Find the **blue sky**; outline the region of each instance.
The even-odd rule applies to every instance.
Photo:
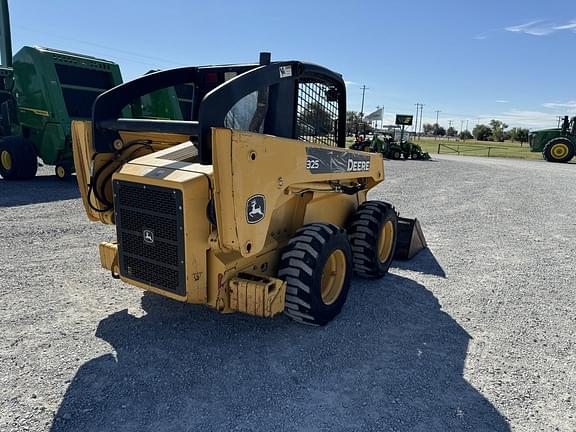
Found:
[[[24,45],[46,46],[102,57],[119,63],[126,81],[154,68],[257,61],[259,51],[271,51],[275,60],[295,59],[321,64],[341,73],[348,84],[348,109],[360,110],[362,85],[367,85],[365,113],[384,105],[387,121],[396,113],[414,114],[417,101],[424,103],[424,122],[434,122],[436,110],[440,110],[440,124],[447,126],[450,119],[458,130],[463,121],[471,126],[497,117],[512,126],[533,128],[555,126],[557,115],[576,114],[576,97],[573,80],[576,73],[576,3],[566,0],[553,2],[517,1],[390,1],[364,0],[353,2],[292,0],[288,2],[252,0],[248,1],[120,0],[77,1],[61,0],[10,0],[14,52]]]

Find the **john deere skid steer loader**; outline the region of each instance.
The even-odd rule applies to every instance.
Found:
[[[104,93],[95,101],[92,122],[73,122],[74,155],[78,181],[89,219],[116,225],[117,243],[100,243],[101,265],[125,282],[176,300],[207,305],[223,313],[238,312],[269,318],[283,311],[292,319],[306,324],[325,325],[341,311],[348,294],[353,270],[362,277],[379,278],[386,274],[396,250],[398,218],[391,204],[366,200],[367,192],[384,179],[383,156],[345,149],[346,94],[342,76],[322,67],[297,61],[271,62],[269,54],[263,53],[259,64],[181,68],[149,74]],[[186,83],[194,88],[189,121],[136,119],[119,118],[124,106],[141,95]]]

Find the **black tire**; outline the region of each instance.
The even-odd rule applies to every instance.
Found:
[[[291,319],[304,324],[322,326],[327,324],[339,314],[346,300],[350,286],[352,273],[352,254],[345,230],[332,224],[314,223],[302,227],[295,234],[282,254],[278,273],[278,277],[287,282],[286,303],[285,312]],[[322,294],[324,271],[329,259],[334,256],[343,257],[345,264],[341,266],[344,273],[332,277],[341,279],[341,284],[337,283],[336,290],[331,293],[331,298]]]
[[[56,177],[60,180],[61,180],[65,181],[70,179],[73,171],[72,164],[68,162],[62,162],[64,163],[60,163],[55,166],[55,171]]]
[[[367,201],[359,206],[350,223],[348,231],[353,256],[354,270],[359,276],[366,278],[379,278],[384,276],[388,271],[394,256],[397,240],[397,214],[392,206],[380,201]],[[381,237],[387,233],[391,237],[390,241]]]
[[[420,156],[418,152],[413,152],[411,155],[411,159],[415,160],[419,160],[420,158]]]
[[[5,137],[0,143],[0,175],[7,180],[21,180],[33,178],[36,174],[38,165],[37,161],[36,152],[33,144],[24,137]]]
[[[395,160],[399,160],[401,157],[401,152],[398,150],[394,150],[392,154],[392,159]]]
[[[543,151],[543,155],[545,159],[549,162],[565,163],[570,161],[574,157],[575,151],[574,144],[568,139],[563,137],[559,137],[551,140],[546,144]],[[555,150],[559,147],[566,150],[559,154],[557,150]]]

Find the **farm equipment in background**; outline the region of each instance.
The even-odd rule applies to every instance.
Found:
[[[381,153],[385,158],[397,160],[402,158],[406,159],[421,160],[429,160],[431,159],[430,155],[422,150],[421,146],[406,140],[399,141],[395,141],[391,135],[383,134],[385,135],[374,135],[369,139],[360,138],[350,146],[351,149],[372,152]]]
[[[88,219],[116,225],[117,241],[100,243],[101,265],[124,282],[179,301],[206,305],[222,313],[238,312],[269,318],[284,311],[292,320],[311,325],[325,325],[340,312],[346,300],[353,271],[364,278],[384,277],[396,253],[407,259],[426,245],[416,222],[399,218],[391,204],[367,200],[367,192],[385,179],[382,155],[345,149],[346,88],[342,76],[320,66],[296,61],[270,62],[270,53],[262,53],[256,64],[180,68],[149,74],[101,94],[95,102],[92,121],[73,121],[74,156],[78,182]],[[189,121],[134,119],[121,117],[122,106],[144,95],[169,87],[176,88],[184,84],[193,90]]]
[[[576,150],[576,117],[569,118],[567,115],[563,119],[561,127],[557,128],[534,131],[529,134],[529,144],[531,152],[542,152],[544,159],[550,162],[557,162],[564,163],[568,162],[574,157]]]
[[[3,85],[0,91],[2,95],[0,115],[1,130],[0,143],[0,175],[6,179],[27,179],[35,176],[37,169],[37,156],[46,164],[55,166],[56,175],[62,179],[69,177],[73,170],[71,127],[71,120],[90,119],[92,106],[98,95],[122,82],[118,65],[112,62],[92,57],[48,48],[24,47],[12,58],[9,14],[7,0],[1,0],[0,7],[1,23],[2,71]]]

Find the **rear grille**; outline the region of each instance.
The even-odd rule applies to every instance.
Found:
[[[181,295],[185,295],[185,269],[182,194],[180,190],[121,181],[114,181],[114,200],[119,254],[120,272],[122,276],[151,286]]]

